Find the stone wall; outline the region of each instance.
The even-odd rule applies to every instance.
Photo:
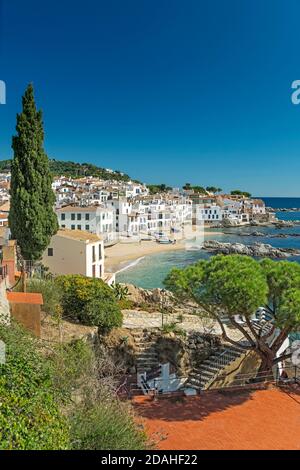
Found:
[[[186,377],[195,364],[204,360],[219,346],[220,340],[217,336],[196,332],[192,332],[184,334],[184,332],[172,332],[166,333],[158,328],[144,328],[142,332],[146,332],[145,341],[149,341],[157,354],[157,362],[161,364],[169,362],[171,366],[171,370],[182,376]],[[121,328],[113,330],[108,336],[101,338],[106,347],[111,351],[111,355],[116,363],[120,363],[123,361],[126,371],[134,373],[139,355],[138,347],[135,341],[136,328]]]
[[[191,332],[183,336],[172,333],[165,334],[161,331],[156,342],[156,349],[158,354],[159,362],[164,363],[169,362],[174,371],[180,375],[187,377],[189,373],[193,368],[195,364],[199,364],[210,356],[214,350],[218,348],[220,341],[216,336],[208,335],[197,332]]]

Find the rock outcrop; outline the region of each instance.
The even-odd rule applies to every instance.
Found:
[[[168,311],[174,313],[180,313],[184,311],[186,313],[194,313],[195,308],[199,307],[195,304],[185,302],[184,305],[180,304],[177,298],[169,291],[165,289],[158,288],[152,289],[144,289],[136,286],[132,284],[122,284],[127,287],[128,291],[128,299],[133,305],[136,308],[149,311],[149,312],[162,311],[160,310]]]
[[[230,254],[235,254],[246,255],[256,257],[284,258],[291,256],[300,256],[300,251],[292,248],[276,248],[268,244],[256,243],[252,245],[246,245],[239,243],[224,243],[213,240],[204,241],[203,248],[207,251],[215,253]]]

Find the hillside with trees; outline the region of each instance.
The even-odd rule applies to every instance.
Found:
[[[60,176],[62,175],[73,178],[78,178],[86,176],[91,176],[98,177],[105,180],[112,180],[123,181],[125,182],[131,179],[128,175],[123,173],[118,170],[112,172],[107,170],[103,168],[90,163],[81,163],[70,161],[65,161],[53,159],[49,159],[50,170],[53,176]],[[11,171],[11,160],[7,159],[0,161],[0,172],[6,172]]]

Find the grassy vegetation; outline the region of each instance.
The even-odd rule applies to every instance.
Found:
[[[163,325],[162,329],[163,333],[167,334],[172,332],[173,333],[179,336],[183,336],[184,337],[186,336],[186,332],[184,329],[180,328],[176,322],[171,322],[173,323],[167,323]]]
[[[0,326],[0,338],[6,345],[6,363],[0,366],[0,395],[1,399],[0,414],[0,450],[17,449],[21,450],[60,449],[67,449],[69,445],[69,425],[67,420],[60,411],[59,407],[60,403],[59,398],[55,390],[54,379],[49,362],[40,352],[39,343],[20,327],[15,324],[9,327]]]
[[[1,398],[0,415],[0,450],[80,449],[115,450],[145,449],[148,445],[145,433],[137,424],[130,405],[119,401],[116,394],[121,370],[116,367],[101,344],[94,346],[83,340],[75,340],[70,343],[49,346],[33,337],[16,324],[0,328],[0,339],[5,342],[7,349],[6,364],[0,366],[0,394]]]
[[[0,338],[6,345],[6,363],[0,366],[0,450],[11,449],[15,450],[68,449],[127,450],[144,449],[148,446],[146,435],[136,422],[131,406],[118,399],[117,390],[124,373],[124,365],[115,363],[106,350],[99,336],[93,344],[83,339],[72,341],[68,343],[51,343],[40,340],[32,336],[17,324],[7,326],[0,326]],[[112,289],[98,280],[89,279],[82,276],[62,276],[57,280],[44,280],[32,278],[28,282],[27,291],[42,292],[44,299],[44,310],[55,318],[62,312],[66,311],[69,317],[87,323],[100,325],[102,332],[122,324],[122,318],[118,302],[126,302],[126,299],[118,300]]]

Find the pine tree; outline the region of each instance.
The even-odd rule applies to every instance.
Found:
[[[44,136],[42,113],[36,109],[33,87],[30,83],[22,99],[23,107],[21,114],[17,114],[17,135],[13,137],[12,146],[14,153],[11,169],[11,196],[9,222],[12,238],[17,240],[23,259],[34,261],[40,259],[45,249],[49,244],[51,236],[56,233],[58,226],[57,218],[53,208],[55,200],[55,196],[51,186],[52,180],[48,158],[43,148]]]

